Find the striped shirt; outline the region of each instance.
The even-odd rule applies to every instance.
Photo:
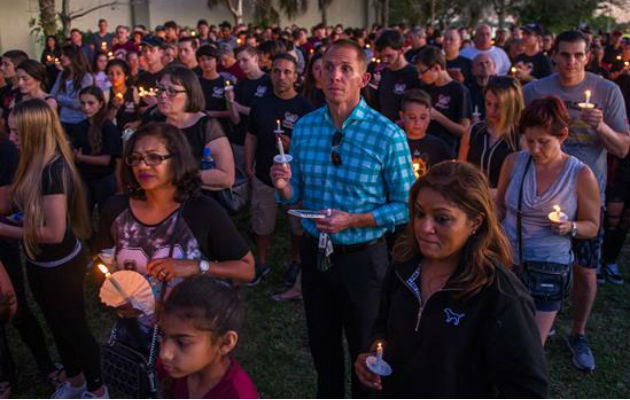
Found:
[[[387,230],[393,231],[397,225],[408,222],[407,202],[409,190],[414,182],[414,175],[405,133],[387,118],[370,108],[362,98],[342,126],[341,131],[343,135],[338,151],[342,160],[341,166],[334,166],[331,160],[332,140],[336,129],[326,106],[307,114],[298,121],[292,133],[291,152],[293,158],[291,183],[294,195],[286,203],[302,202],[302,207],[311,210],[336,209],[350,213],[371,213],[376,223],[375,227],[347,229],[331,236],[333,243],[347,245],[367,242],[380,238]],[[302,219],[302,225],[311,236],[318,236],[319,232],[312,220]]]

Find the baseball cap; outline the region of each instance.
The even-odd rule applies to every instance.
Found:
[[[148,35],[142,39],[141,44],[141,45],[145,46],[144,45],[153,47],[164,48],[166,44],[162,39],[156,36],[152,35]]]
[[[544,31],[542,27],[539,24],[535,23],[530,23],[521,27],[521,30],[538,35],[538,36],[542,36],[544,35]]]

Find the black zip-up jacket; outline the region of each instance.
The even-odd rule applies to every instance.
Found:
[[[390,397],[421,398],[460,397],[506,397],[511,398],[520,397],[535,398],[548,396],[548,378],[544,353],[534,319],[535,309],[532,299],[516,276],[501,266],[496,267],[496,281],[467,300],[457,300],[454,295],[460,290],[447,283],[443,289],[435,293],[425,304],[421,304],[419,257],[404,263],[392,263],[384,282],[379,315],[374,327],[374,340],[385,340],[384,359],[392,366],[393,374],[383,378],[383,396]]]

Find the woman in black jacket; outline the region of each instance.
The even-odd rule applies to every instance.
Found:
[[[388,397],[548,397],[548,380],[544,355],[534,320],[534,304],[517,277],[504,267],[510,263],[510,248],[497,220],[487,180],[475,167],[466,163],[446,161],[432,167],[426,175],[417,181],[410,191],[410,221],[408,235],[400,239],[393,251],[394,261],[390,268],[384,285],[379,316],[375,324],[372,352],[379,342],[384,349],[384,359],[392,366],[393,374],[382,378],[366,368],[367,352],[359,355],[355,363],[356,372],[362,383]]]

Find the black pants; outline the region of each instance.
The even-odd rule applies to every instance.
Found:
[[[32,352],[40,373],[47,376],[54,368],[45,340],[45,337],[38,321],[30,309],[26,298],[20,249],[18,241],[0,239],[0,260],[4,266],[11,280],[15,291],[18,304],[17,312],[12,321],[22,340]],[[8,345],[4,326],[0,326],[0,381],[8,380],[15,384],[15,364]]]
[[[91,213],[96,205],[100,206],[110,197],[115,194],[116,186],[115,174],[111,174],[100,178],[84,180],[87,195],[88,211]]]
[[[92,391],[98,389],[102,384],[100,365],[100,349],[90,330],[86,320],[83,289],[87,260],[82,252],[76,257],[67,263],[57,267],[47,268],[39,267],[27,262],[27,274],[32,293],[42,312],[51,331],[60,356],[65,368],[67,376],[72,377],[83,372],[86,378],[88,390]]]
[[[352,364],[358,354],[369,349],[372,332],[372,326],[377,316],[382,284],[388,264],[388,255],[385,242],[381,242],[352,253],[344,254],[333,253],[332,260],[334,265],[326,272],[319,272],[316,267],[317,251],[317,242],[310,236],[306,234],[301,243],[302,277],[302,287],[307,323],[310,347],[318,377],[318,398],[345,398],[345,366],[343,344],[343,333],[345,333],[349,348]],[[367,391],[358,381],[353,370],[352,375],[352,397],[366,397]]]

